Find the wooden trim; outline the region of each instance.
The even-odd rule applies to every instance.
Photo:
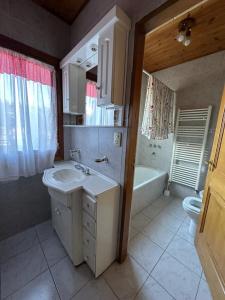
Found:
[[[63,119],[62,96],[62,77],[61,70],[59,65],[61,60],[57,58],[41,51],[24,44],[8,37],[0,34],[0,47],[6,48],[12,50],[40,61],[53,66],[56,72],[56,81],[57,103],[57,125],[58,133],[57,131],[58,143],[58,149],[56,153],[55,160],[63,159],[64,155],[63,131]]]
[[[140,103],[141,88],[142,78],[143,60],[144,54],[144,45],[145,35],[142,31],[142,27],[136,24],[135,31],[134,48],[133,69],[131,99],[129,110],[127,150],[125,165],[125,178],[123,196],[122,212],[120,241],[119,250],[119,262],[123,262],[126,259],[129,234],[129,227],[131,206],[133,189],[133,183],[136,149],[137,139],[138,123]]]
[[[219,134],[218,141],[215,153],[215,156],[213,162],[214,163],[213,168],[216,168],[217,166],[218,161],[221,147],[222,142],[225,129],[225,108],[223,112],[222,122]]]
[[[135,164],[136,148],[137,141],[138,123],[140,102],[142,74],[144,50],[145,35],[150,31],[185,11],[193,6],[203,2],[200,0],[168,0],[168,1],[146,16],[136,24],[135,29],[134,47],[133,66],[130,103],[129,108],[128,137],[126,150],[125,173],[121,222],[119,249],[119,254],[118,259],[121,264],[124,261],[127,255],[127,251],[129,232],[129,228],[131,207],[133,188],[134,168]]]

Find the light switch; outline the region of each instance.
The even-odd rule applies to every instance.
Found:
[[[120,132],[114,132],[114,145],[118,147],[122,146],[121,145],[122,133]]]

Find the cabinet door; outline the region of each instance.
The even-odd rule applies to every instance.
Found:
[[[63,85],[62,83],[63,89],[63,112],[69,112],[69,75],[68,66],[67,66],[63,68],[62,73],[62,77]]]
[[[111,26],[105,30],[101,35],[99,39],[98,62],[98,79],[97,86],[98,94],[97,92],[98,101],[98,105],[104,105],[111,104],[111,93],[112,71],[113,49],[113,32],[114,28],[115,27]]]
[[[63,112],[68,113],[73,113],[82,114],[85,112],[85,108],[86,86],[86,71],[80,67],[72,64],[69,64],[64,67],[62,71],[63,89]]]
[[[72,258],[72,214],[71,209],[68,208],[55,199],[51,198],[52,210],[52,216],[54,229],[55,229],[61,241],[71,258]]]

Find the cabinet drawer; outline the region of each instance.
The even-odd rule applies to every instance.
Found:
[[[90,251],[91,250],[85,247],[83,251],[84,259],[84,260],[89,266],[94,273],[95,273],[95,268],[96,270],[95,266],[96,266],[95,254],[94,254]]]
[[[83,249],[89,249],[89,251],[93,254],[95,254],[95,240],[89,232],[84,228],[83,229]]]
[[[96,203],[95,199],[91,198],[89,195],[85,194],[83,194],[83,209],[87,212],[95,219],[96,219]]]
[[[83,210],[83,225],[95,238],[96,232],[96,224],[94,219],[90,216]]]

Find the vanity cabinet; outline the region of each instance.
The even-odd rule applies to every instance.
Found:
[[[85,192],[83,193],[82,202],[83,245],[83,256],[84,260],[89,266],[97,278],[116,258],[118,231],[119,207],[119,188],[117,187],[112,190],[106,191],[94,198]]]
[[[69,63],[62,69],[63,95],[63,113],[84,114],[85,112],[85,108],[86,86],[86,74],[85,70],[78,66]]]
[[[128,38],[129,29],[119,22],[115,23],[110,25],[107,28],[100,32],[98,44],[98,61],[97,84],[97,102],[98,106],[109,106],[111,105],[120,106],[124,104],[126,79],[126,70]]]

